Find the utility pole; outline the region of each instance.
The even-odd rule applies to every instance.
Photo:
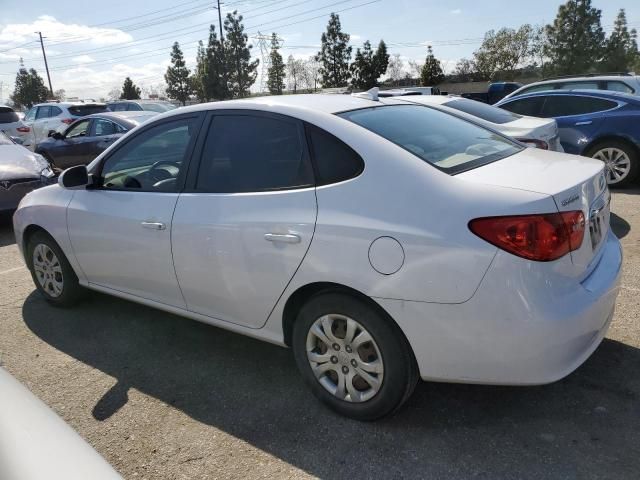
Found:
[[[225,55],[224,38],[222,21],[221,17],[221,13],[220,0],[216,0],[217,6],[213,8],[217,8],[218,14],[219,23],[220,39],[220,45],[222,57],[224,59],[226,58]],[[223,62],[223,68],[222,77],[226,84],[227,73],[226,70],[226,59]]]
[[[41,32],[36,32],[34,33],[38,33],[41,45],[44,60],[46,72],[47,74],[48,82],[51,95],[53,98],[53,92],[51,80],[45,51],[42,34]]]

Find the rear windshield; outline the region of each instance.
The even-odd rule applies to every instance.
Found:
[[[75,116],[85,116],[97,113],[103,113],[108,111],[106,105],[75,105],[77,106],[72,106],[68,108],[70,113]]]
[[[474,116],[489,122],[496,124],[504,124],[512,122],[522,118],[520,115],[477,101],[460,98],[444,103],[443,105]]]
[[[13,123],[19,121],[19,117],[14,111],[14,110],[8,107],[0,107],[0,124]]]
[[[344,112],[337,115],[359,125],[381,136],[407,150],[423,160],[448,173],[454,174],[510,156],[523,148],[514,142],[498,134],[446,113],[428,107],[415,105],[395,105],[368,108]]]
[[[175,109],[176,107],[175,105],[168,103],[141,103],[143,110],[156,112],[160,112],[160,113]]]

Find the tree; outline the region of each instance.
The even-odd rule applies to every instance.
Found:
[[[257,67],[259,63],[258,59],[251,61],[251,45],[248,45],[248,37],[244,32],[243,17],[236,12],[228,13],[224,23],[224,27],[226,34],[224,49],[227,68],[227,84],[230,92],[233,97],[244,97],[248,95],[250,87],[254,84],[257,76]]]
[[[308,89],[315,92],[318,88],[318,86],[321,82],[321,76],[320,72],[321,64],[314,55],[305,61],[305,70],[308,80]]]
[[[542,76],[546,78],[548,67],[548,60],[545,49],[548,41],[546,28],[543,26],[535,26],[533,32],[531,39],[531,46],[530,50],[532,66],[539,69]]]
[[[50,93],[43,80],[38,74],[35,69],[31,69],[27,70],[20,58],[20,68],[16,75],[14,92],[10,96],[10,98],[16,108],[29,108],[34,104],[46,101]]]
[[[387,72],[389,64],[390,57],[384,40],[380,40],[373,59],[374,65],[374,73],[376,76],[375,80],[377,85],[377,80]]]
[[[53,95],[53,98],[59,101],[64,101],[66,98],[66,90],[64,89],[59,89],[55,91]]]
[[[454,75],[457,81],[466,82],[473,81],[474,77],[475,69],[474,63],[470,60],[466,58],[461,58],[457,63],[454,71]]]
[[[439,60],[435,58],[431,46],[428,46],[428,52],[420,76],[422,86],[432,86],[441,83],[445,77]]]
[[[288,89],[294,93],[297,93],[298,88],[303,84],[304,76],[304,62],[301,60],[297,60],[291,54],[288,58],[286,66],[286,71],[288,83]]]
[[[626,72],[633,69],[638,56],[637,33],[635,29],[629,31],[625,12],[622,8],[619,12],[614,25],[614,29],[606,42],[606,51],[602,65],[602,71],[609,72]]]
[[[164,77],[167,84],[167,93],[169,98],[177,100],[184,105],[193,91],[192,85],[192,81],[190,77],[190,71],[186,66],[183,54],[178,42],[175,42],[172,48],[171,57],[171,65],[168,67]]]
[[[202,41],[199,41],[196,56],[196,68],[191,80],[193,92],[201,103],[209,100],[206,87],[207,77],[207,57],[205,48]]]
[[[486,79],[493,79],[499,75],[507,80],[513,80],[518,69],[524,66],[531,57],[534,31],[530,25],[526,24],[517,29],[503,28],[496,32],[492,30],[486,32],[482,45],[474,54],[476,70]]]
[[[353,88],[367,90],[376,86],[380,76],[387,72],[389,61],[389,56],[384,41],[380,41],[378,48],[374,53],[368,40],[364,42],[362,51],[358,48],[353,62],[350,67]]]
[[[326,32],[321,35],[321,48],[316,57],[321,65],[319,71],[321,78],[322,86],[328,88],[347,87],[350,78],[349,61],[351,57],[352,47],[348,45],[350,37],[348,34],[342,32],[339,16],[335,13],[331,13]]]
[[[122,99],[132,100],[133,99],[140,99],[141,89],[134,84],[130,77],[126,77],[124,81],[121,93],[119,98]]]
[[[226,63],[224,47],[218,38],[214,26],[210,25],[208,44],[206,50],[206,68],[203,88],[206,96],[207,100],[213,99],[222,100],[230,98],[230,94],[227,83],[226,72]]]
[[[553,24],[546,27],[547,41],[544,50],[545,54],[550,60],[554,72],[559,75],[566,74],[579,74],[593,71],[600,62],[604,54],[604,42],[605,36],[601,24],[601,10],[591,7],[591,0],[570,0],[560,6]]]
[[[268,71],[267,85],[270,93],[274,95],[281,95],[285,87],[285,75],[286,77],[285,66],[282,56],[279,52],[280,43],[276,33],[272,33],[271,42],[271,50],[270,55],[271,65]]]
[[[400,54],[397,53],[392,55],[389,61],[387,72],[388,72],[388,77],[391,81],[393,86],[398,86],[400,81],[405,76],[404,67],[404,63],[402,59]]]
[[[410,60],[408,61],[410,72],[407,74],[412,77],[420,79],[423,67],[423,64],[415,60]]]

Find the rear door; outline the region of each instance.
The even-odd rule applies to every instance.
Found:
[[[547,118],[555,118],[558,125],[563,148],[568,153],[581,154],[583,149],[594,137],[602,125],[604,117],[601,112],[618,107],[617,102],[605,99],[580,95],[551,95],[546,97],[540,116]]]
[[[50,106],[38,106],[37,109],[35,119],[32,128],[34,135],[34,144],[36,145],[40,142],[47,138],[48,132],[49,131],[45,131],[48,121],[50,114]]]
[[[120,137],[121,137],[126,130],[119,125],[107,119],[97,117],[93,119],[93,122],[90,134],[90,155],[92,159],[101,153]]]
[[[190,188],[179,197],[173,219],[172,234],[172,247],[177,277],[189,310],[218,319],[255,328],[261,327],[305,256],[313,236],[317,209],[313,175],[301,122],[285,116],[247,111],[219,111],[211,114],[206,123],[206,136],[200,149],[199,166],[191,171]]]

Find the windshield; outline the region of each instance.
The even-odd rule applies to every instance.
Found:
[[[176,106],[170,103],[145,103],[141,105],[144,110],[158,112],[162,113],[176,108]]]
[[[521,116],[516,114],[478,101],[460,98],[444,103],[444,106],[458,110],[495,124],[504,124],[512,122],[522,118]]]
[[[523,147],[493,132],[451,115],[428,107],[415,105],[411,106],[394,105],[368,108],[344,112],[338,115],[359,125],[383,137],[409,151],[423,160],[450,174],[458,173],[511,155],[521,150]]]
[[[8,107],[0,107],[0,124],[13,123],[19,121],[19,117],[14,111],[14,110]]]

